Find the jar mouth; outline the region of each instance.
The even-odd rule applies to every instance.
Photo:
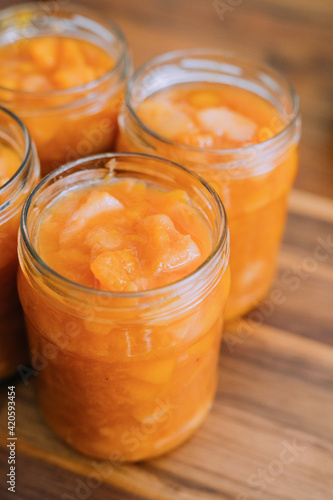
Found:
[[[189,152],[204,152],[221,155],[233,155],[243,153],[249,153],[254,150],[260,151],[263,150],[287,136],[295,125],[299,117],[299,99],[297,94],[290,82],[281,74],[269,65],[253,59],[241,58],[238,54],[231,51],[224,51],[220,49],[208,48],[195,48],[191,49],[179,50],[165,53],[150,60],[135,71],[128,82],[125,94],[125,103],[131,117],[138,126],[145,131],[145,133],[161,143]],[[292,108],[290,112],[288,121],[281,131],[280,131],[270,138],[258,143],[244,146],[238,148],[224,149],[204,148],[184,144],[165,137],[156,132],[145,124],[138,116],[132,104],[133,90],[137,82],[141,75],[165,63],[177,62],[177,60],[190,61],[192,57],[201,57],[198,60],[209,62],[210,57],[219,57],[222,63],[232,66],[239,64],[251,65],[252,67],[279,79],[286,88],[292,103]],[[196,80],[182,81],[178,83],[196,83],[205,80]],[[197,69],[207,70],[207,66],[205,65]],[[232,59],[233,63],[227,62]],[[167,84],[163,89],[168,88]]]
[[[56,279],[59,284],[65,285],[82,292],[105,298],[119,298],[123,299],[140,298],[148,298],[157,294],[172,294],[180,283],[191,285],[198,275],[212,263],[215,261],[221,250],[226,249],[229,258],[229,235],[227,227],[227,216],[223,203],[214,189],[203,179],[200,176],[186,168],[174,162],[155,156],[138,153],[105,153],[88,157],[68,163],[48,174],[43,179],[32,191],[26,200],[22,210],[20,226],[20,230],[24,244],[33,260],[38,263],[43,273],[51,276]],[[29,211],[33,204],[35,198],[42,189],[49,183],[53,181],[57,183],[56,177],[60,180],[67,171],[75,168],[89,162],[97,162],[101,160],[114,160],[121,159],[129,161],[139,159],[150,161],[161,162],[172,167],[179,169],[197,180],[208,196],[213,199],[213,202],[216,206],[221,223],[218,230],[217,241],[214,245],[212,250],[202,264],[189,274],[170,284],[145,290],[134,292],[115,292],[97,289],[79,284],[66,278],[54,270],[44,262],[35,249],[30,237],[28,229],[28,221]],[[228,259],[225,260],[223,273],[226,267]]]
[[[64,97],[83,92],[84,93],[94,89],[111,78],[118,72],[124,60],[126,60],[128,48],[126,39],[120,27],[114,22],[108,19],[105,23],[110,30],[115,34],[115,38],[120,42],[121,48],[114,66],[108,71],[99,77],[90,82],[77,86],[64,89],[59,89],[44,91],[27,91],[18,89],[14,89],[0,85],[0,90],[13,93],[14,95],[38,98],[38,97],[45,98],[56,96]],[[9,7],[3,10],[0,15],[0,20],[10,15],[14,15],[25,10],[29,10],[32,12],[44,12],[40,3],[29,2],[31,3],[23,3],[13,7]],[[61,6],[61,12],[68,13],[72,13],[86,15],[86,17],[96,17],[93,11],[85,7],[71,3],[71,7]],[[25,38],[18,38],[16,42]],[[39,36],[31,37],[29,38],[37,38]]]
[[[7,189],[11,189],[16,182],[18,178],[20,178],[26,167],[28,162],[31,155],[32,147],[32,143],[30,135],[26,127],[19,117],[9,110],[0,105],[0,112],[5,114],[17,124],[23,135],[24,145],[24,151],[20,166],[19,167],[11,178],[4,184],[0,188],[0,195],[3,195]],[[0,205],[0,213],[3,206],[4,205]]]

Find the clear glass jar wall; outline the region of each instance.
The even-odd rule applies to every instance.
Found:
[[[51,3],[47,6],[40,2],[24,4],[2,10],[0,14],[1,31],[0,36],[0,64],[6,69],[5,62],[9,64],[4,74],[0,74],[0,103],[17,113],[27,126],[36,144],[43,175],[65,163],[89,155],[112,150],[117,132],[117,117],[123,97],[124,87],[131,65],[126,41],[120,29],[109,21],[82,7]],[[110,57],[111,68],[95,78],[93,72],[98,63],[99,57]],[[47,81],[52,76],[54,86],[48,91]],[[75,41],[86,45],[76,45]],[[61,67],[61,71],[55,72]]]
[[[18,118],[6,109],[0,107],[0,248],[0,380],[15,373],[19,364],[26,362],[28,358],[28,352],[22,313],[18,297],[16,279],[18,262],[17,257],[17,237],[21,210],[25,199],[31,190],[38,182],[40,169],[35,147],[31,140],[26,128]],[[7,178],[2,177],[5,170]]]
[[[32,193],[24,208],[19,243],[19,293],[25,316],[31,348],[48,360],[38,376],[39,405],[47,421],[57,434],[74,447],[89,455],[104,458],[118,457],[120,461],[136,461],[164,453],[184,441],[199,426],[210,407],[216,390],[218,357],[221,338],[223,309],[229,290],[229,250],[227,222],[223,206],[215,192],[200,178],[183,168],[168,161],[143,155],[109,154],[79,161],[64,167],[46,177]],[[172,190],[184,189],[206,223],[211,239],[211,251],[202,265],[189,275],[167,286],[144,291],[115,293],[85,287],[67,280],[50,269],[36,252],[37,242],[35,237],[41,215],[60,193],[88,183],[93,187],[103,182],[126,178],[136,179]],[[145,439],[139,439],[137,433],[143,433]]]
[[[298,145],[300,134],[300,121],[297,95],[287,81],[280,75],[267,66],[216,50],[201,49],[181,51],[160,56],[147,63],[134,74],[128,85],[125,104],[119,118],[120,130],[117,151],[135,151],[158,155],[177,162],[202,175],[219,194],[227,210],[231,242],[231,290],[224,317],[230,320],[250,310],[267,294],[274,277],[278,251],[285,222],[287,198],[298,168]],[[166,137],[146,125],[140,118],[138,113],[143,102],[158,93],[162,96],[171,89],[195,84],[206,85],[218,84],[242,91],[250,91],[255,99],[259,96],[276,109],[260,143],[233,149],[216,149],[186,145]],[[251,114],[256,115],[256,99]]]

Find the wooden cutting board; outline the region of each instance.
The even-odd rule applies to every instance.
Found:
[[[23,500],[126,499],[195,500],[203,499],[248,500],[266,499],[283,500],[331,500],[333,493],[333,242],[333,202],[295,190],[291,195],[289,216],[279,262],[279,271],[272,289],[279,298],[277,305],[268,297],[253,315],[226,327],[221,350],[218,393],[212,410],[199,432],[183,446],[167,456],[137,465],[111,467],[104,464],[97,472],[97,462],[74,451],[55,437],[42,419],[37,408],[34,382],[26,386],[18,379],[10,383],[16,384],[17,428],[17,496],[2,489],[1,499],[19,498]],[[6,427],[6,386],[2,385],[1,392],[0,435],[1,485],[4,489],[4,472],[7,468]],[[320,254],[322,262],[315,259]]]

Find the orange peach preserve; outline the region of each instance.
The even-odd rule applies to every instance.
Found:
[[[111,70],[115,64],[112,58],[100,47],[84,40],[58,36],[44,36],[19,40],[7,45],[0,47],[0,88],[0,101],[22,118],[36,144],[42,167],[42,173],[45,174],[64,163],[82,157],[111,149],[115,137],[117,115],[122,96],[122,88],[113,93],[107,86],[111,82],[105,82],[97,87],[80,89],[79,87],[93,82]],[[94,93],[98,94],[93,98]]]
[[[211,184],[221,197],[227,211],[230,234],[230,244],[231,290],[225,313],[225,319],[231,319],[248,311],[264,297],[268,290],[274,277],[277,254],[285,222],[287,196],[296,174],[298,163],[297,149],[294,144],[280,159],[276,151],[277,158],[267,158],[267,164],[262,165],[262,173],[246,175],[246,171],[239,175],[231,168],[221,166],[212,150],[236,149],[234,160],[237,155],[237,150],[247,146],[253,146],[278,134],[284,127],[284,121],[274,106],[259,96],[249,91],[223,84],[197,83],[185,83],[163,90],[151,96],[141,103],[136,111],[142,122],[157,134],[178,144],[199,148],[207,153],[200,161],[193,150],[181,148],[163,141],[154,141],[154,153],[175,161],[199,173]],[[127,151],[149,152],[140,142],[136,143],[123,129],[118,148]],[[232,153],[228,161],[233,160]],[[269,169],[271,162],[274,168]]]
[[[201,422],[208,411],[215,393],[218,356],[221,333],[221,308],[226,300],[229,284],[227,272],[208,295],[204,286],[195,309],[182,299],[182,284],[172,297],[143,308],[140,295],[95,298],[72,314],[67,298],[60,307],[29,285],[20,273],[20,295],[26,315],[31,347],[41,353],[54,345],[57,350],[39,375],[39,392],[42,411],[55,432],[76,448],[90,455],[123,461],[135,461],[164,453],[186,439]],[[38,253],[48,266],[71,281],[99,290],[122,292],[152,291],[182,279],[200,266],[212,250],[212,242],[208,227],[200,213],[192,204],[186,192],[182,190],[169,191],[141,181],[126,178],[64,193],[48,207],[37,225],[35,239]],[[175,301],[180,301],[182,309],[174,311]],[[108,306],[103,312],[98,308]]]
[[[116,292],[133,292],[152,289],[172,283],[189,274],[201,264],[211,249],[208,229],[198,214],[193,228],[193,210],[189,205],[190,201],[184,190],[165,192],[139,181],[124,180],[91,189],[70,192],[45,213],[38,232],[38,253],[47,264],[59,274],[76,283],[98,289]],[[179,203],[185,204],[186,208],[185,218],[177,212]]]
[[[0,187],[2,187],[5,183],[9,181],[16,172],[20,165],[20,160],[19,156],[16,151],[0,141]]]
[[[27,347],[25,338],[23,336],[24,329],[20,306],[17,293],[16,281],[17,265],[17,234],[19,225],[20,211],[17,211],[13,216],[6,219],[2,222],[0,220],[0,380],[15,373],[18,364],[25,361],[27,357]],[[4,195],[1,191],[1,187],[15,174],[21,163],[20,158],[16,151],[0,141],[0,207],[7,202]]]

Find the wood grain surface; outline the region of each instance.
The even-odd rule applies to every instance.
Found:
[[[88,0],[83,2],[110,16],[120,24],[132,48],[135,66],[162,52],[185,47],[223,47],[259,57],[272,64],[292,81],[300,96],[303,121],[300,170],[290,199],[289,214],[279,260],[279,269],[270,294],[260,307],[246,318],[229,326],[225,332],[221,350],[218,393],[212,410],[199,432],[182,447],[162,458],[132,466],[113,466],[90,459],[72,450],[55,437],[43,421],[37,409],[34,382],[25,386],[19,378],[12,380],[17,392],[17,481],[15,494],[7,492],[6,481],[8,450],[6,446],[6,383],[0,387],[0,498],[25,500],[86,499],[96,500],[147,499],[176,500],[333,500],[333,141],[333,0],[223,0],[230,7],[221,20],[211,0]],[[0,7],[12,5],[13,1],[0,0]]]

